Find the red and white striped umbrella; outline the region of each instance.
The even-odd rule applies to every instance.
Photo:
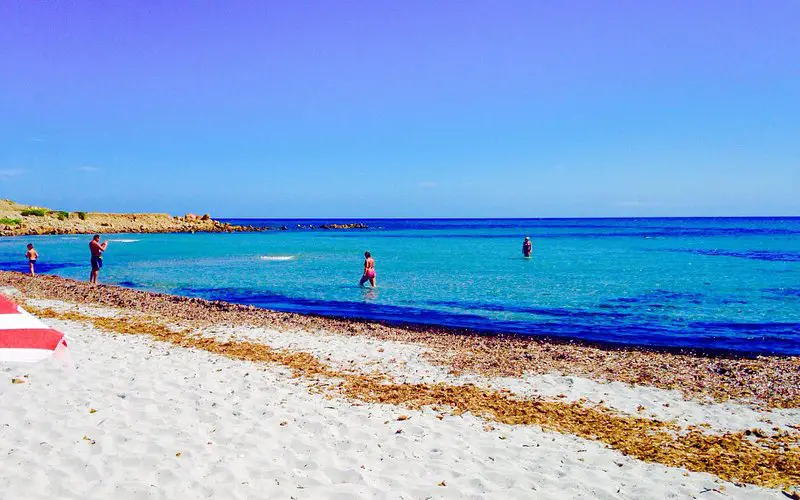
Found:
[[[0,362],[25,362],[29,363],[41,361],[50,358],[57,352],[63,351],[67,346],[64,334],[49,327],[42,322],[2,295],[0,295]]]

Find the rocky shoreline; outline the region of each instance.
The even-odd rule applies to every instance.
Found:
[[[188,233],[205,232],[214,233],[257,232],[275,230],[288,230],[288,226],[276,227],[259,227],[251,225],[236,225],[214,219],[208,214],[203,215],[187,214],[182,217],[174,216],[164,213],[132,213],[126,214],[58,211],[45,208],[19,204],[9,200],[0,200],[0,236],[54,235],[65,234],[144,233]],[[298,229],[337,229],[367,229],[367,225],[362,223],[333,224],[298,226]]]
[[[213,219],[190,221],[184,218],[170,216],[166,214],[87,214],[85,219],[76,221],[53,219],[45,216],[40,220],[30,221],[26,220],[15,225],[4,224],[0,226],[0,235],[7,236],[78,234],[135,233],[184,233],[207,232],[252,232],[264,230],[251,226],[240,226],[222,222]]]

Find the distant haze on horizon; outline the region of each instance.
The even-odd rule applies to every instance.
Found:
[[[433,2],[426,4],[391,2],[271,2],[235,1],[208,3],[1,2],[0,15],[0,198],[70,210],[134,212],[208,212],[217,217],[540,217],[800,215],[800,2],[783,0],[766,3],[744,1],[670,2]]]

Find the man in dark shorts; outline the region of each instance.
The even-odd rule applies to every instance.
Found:
[[[35,276],[35,265],[38,259],[38,253],[35,249],[33,244],[29,243],[27,246],[26,258],[28,259],[29,267],[29,271],[31,276]]]
[[[94,235],[93,239],[90,241],[89,245],[91,256],[91,264],[90,283],[96,284],[99,271],[102,267],[102,255],[107,248],[108,243],[106,242],[100,243],[100,235]]]

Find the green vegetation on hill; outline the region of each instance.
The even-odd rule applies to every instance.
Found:
[[[21,216],[44,216],[48,214],[50,210],[42,208],[29,208],[21,211]]]
[[[22,220],[23,219],[15,218],[0,218],[0,225],[4,225],[15,226],[21,224]]]

